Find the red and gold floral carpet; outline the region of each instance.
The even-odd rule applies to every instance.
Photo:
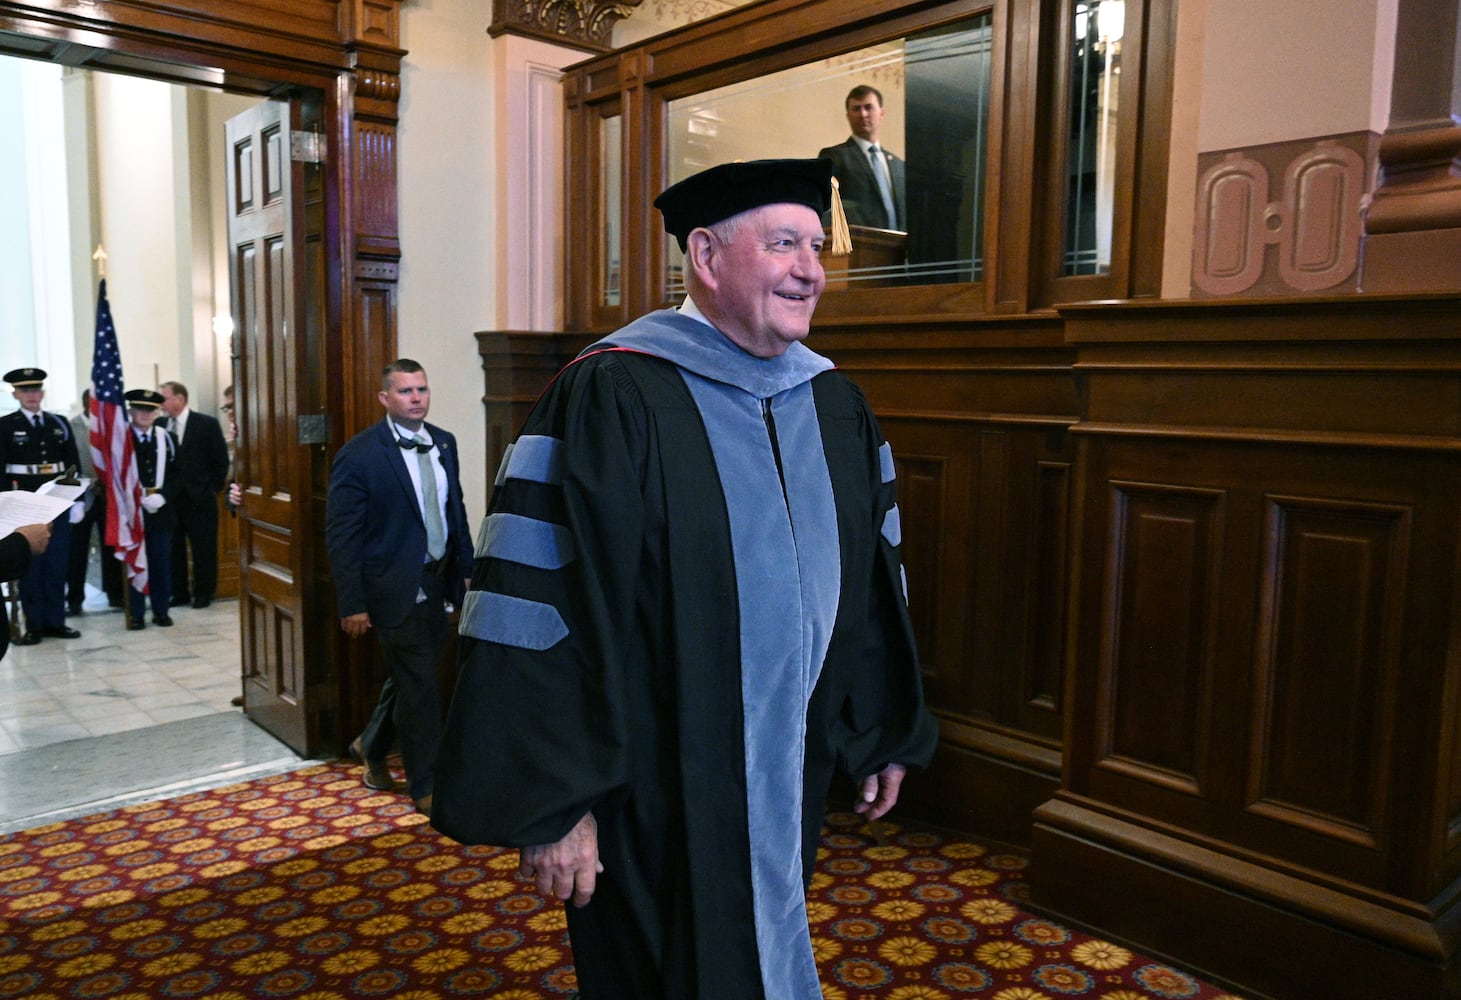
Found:
[[[403,796],[364,789],[358,768],[339,762],[23,831],[0,840],[0,998],[207,998],[317,1000],[381,997],[409,1000],[470,996],[514,1000],[549,1000],[570,996],[576,985],[562,906],[514,878],[516,851],[460,846],[434,832]],[[809,903],[812,934],[827,1000],[948,1000],[975,995],[992,1000],[1233,998],[1177,969],[1024,911],[1026,857],[1009,849],[885,823],[886,844],[875,844],[853,815],[837,815],[829,822]]]

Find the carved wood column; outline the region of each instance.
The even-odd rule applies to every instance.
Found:
[[[1458,10],[1454,0],[1400,0],[1397,9],[1394,73],[1388,127],[1380,142],[1378,183],[1365,217],[1364,261],[1361,290],[1369,292],[1425,291],[1461,287],[1461,130],[1454,122],[1461,96],[1456,93]]]
[[[381,414],[376,398],[377,373],[398,354],[399,239],[397,138],[403,50],[399,47],[401,0],[344,0],[341,5],[342,53],[346,67],[325,99],[333,128],[325,160],[335,179],[325,210],[333,223],[327,227],[326,269],[340,274],[339,298],[326,304],[326,336],[314,340],[328,346],[323,356],[311,359],[312,366],[327,374],[309,379],[331,421],[330,445],[317,454],[312,474],[315,537],[324,539],[325,494],[333,452]],[[316,596],[310,620],[311,654],[333,663],[338,709],[334,722],[336,745],[342,749],[369,716],[386,672],[377,643],[350,644],[338,626],[333,580],[322,550],[311,575]]]
[[[341,424],[336,439],[342,441],[378,416],[373,388],[360,373],[377,372],[397,354],[397,303],[400,253],[397,182],[397,134],[403,52],[399,46],[399,0],[353,0],[346,49],[352,72],[341,80],[338,99],[349,108],[341,118],[340,156],[342,209],[339,236],[347,280],[342,308],[343,368],[349,374],[336,414]]]

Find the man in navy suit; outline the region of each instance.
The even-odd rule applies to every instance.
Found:
[[[455,437],[441,428],[425,422],[431,400],[427,377],[419,362],[400,358],[384,368],[379,399],[386,412],[385,419],[355,436],[334,457],[327,498],[326,537],[342,628],[349,636],[360,637],[373,628],[381,644],[388,675],[373,715],[349,750],[365,764],[364,781],[369,788],[396,787],[384,760],[398,737],[410,795],[421,812],[429,814],[442,720],[435,666],[446,637],[446,603],[459,604],[470,579],[473,551],[459,478],[460,467]]]
[[[817,157],[832,160],[844,210],[849,224],[901,231],[907,230],[904,161],[880,146],[878,138],[884,112],[881,92],[872,86],[862,85],[852,89],[845,99],[846,116],[853,135],[841,144],[821,149]]]

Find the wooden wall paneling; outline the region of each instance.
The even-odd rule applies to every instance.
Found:
[[[819,319],[809,344],[832,359],[867,393],[897,461],[909,595],[930,704],[940,719],[942,741],[931,771],[904,786],[907,813],[955,827],[985,831],[1012,842],[1029,842],[1031,811],[1054,792],[1059,776],[1063,679],[1065,550],[1074,446],[1066,430],[1078,412],[1069,360],[1056,323],[1048,317],[864,329],[863,325]]]
[[[1081,509],[1075,517],[1070,679],[1063,788],[1036,812],[1034,886],[1036,904],[1277,997],[1452,996],[1457,987],[1459,871],[1454,838],[1458,682],[1457,627],[1461,428],[1461,298],[1432,297],[1414,301],[1349,299],[1343,324],[1332,323],[1328,304],[1219,307],[1078,306],[1063,310],[1084,400],[1076,465]],[[1234,926],[1306,944],[1275,953],[1221,932]]]
[[[1198,797],[1212,793],[1205,780],[1210,767],[1204,757],[1211,740],[1213,694],[1218,688],[1214,660],[1224,518],[1224,491],[1173,484],[1111,480],[1106,484],[1110,494],[1109,533],[1105,547],[1103,602],[1099,622],[1099,663],[1093,701],[1085,705],[1092,715],[1093,767],[1090,786],[1097,795],[1107,775]]]

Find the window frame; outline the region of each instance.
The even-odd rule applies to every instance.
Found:
[[[1159,294],[1176,15],[1175,5],[1128,0],[1123,44],[1115,207],[1110,273],[1096,276],[1061,277],[1065,129],[1042,129],[1040,122],[1068,121],[1068,47],[1074,0],[947,0],[943,2],[850,0],[764,0],[577,64],[566,71],[568,166],[567,170],[569,329],[607,331],[651,309],[674,304],[665,293],[665,240],[653,197],[667,185],[668,104],[673,100],[991,13],[994,35],[984,213],[984,270],[982,280],[962,283],[834,290],[823,295],[818,320],[874,322],[895,318],[1043,311],[1058,303]],[[598,129],[606,114],[619,114],[623,123],[621,293],[617,308],[600,302],[603,234],[591,232],[600,202]]]

